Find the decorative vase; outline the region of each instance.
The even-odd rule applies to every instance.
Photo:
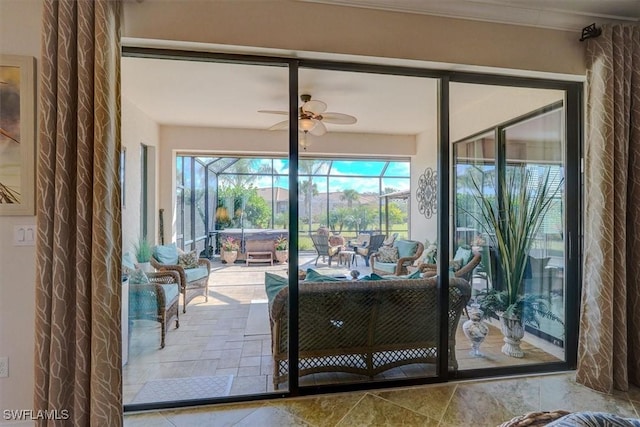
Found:
[[[480,352],[479,348],[481,344],[485,339],[489,331],[488,327],[482,320],[483,313],[478,303],[472,304],[468,310],[469,319],[463,323],[462,328],[465,335],[470,342],[472,347],[470,354],[475,357],[483,357],[484,355]]]
[[[520,346],[520,342],[524,335],[524,328],[520,318],[509,318],[503,315],[500,315],[500,321],[502,334],[504,335],[504,343],[501,352],[511,357],[521,358],[524,357],[524,353]]]
[[[235,251],[223,251],[222,253],[222,257],[224,261],[228,264],[232,264],[236,262],[238,256],[238,252],[237,250]]]
[[[146,273],[155,271],[151,264],[150,262],[141,262],[136,264],[136,268],[138,268],[145,272]]]
[[[286,250],[276,250],[275,253],[276,260],[280,263],[286,263],[288,260],[288,250],[284,249]]]

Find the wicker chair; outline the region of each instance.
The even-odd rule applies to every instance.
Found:
[[[370,255],[370,263],[372,272],[381,275],[390,275],[392,274],[397,276],[407,274],[407,266],[413,264],[416,259],[418,259],[424,250],[424,246],[420,241],[406,240],[396,240],[392,245],[400,249],[404,247],[409,246],[414,248],[415,252],[405,254],[400,251],[400,257],[395,263],[383,263],[377,260],[378,256],[378,252],[374,253]]]
[[[160,348],[164,348],[166,332],[170,322],[175,316],[176,328],[179,328],[179,289],[180,277],[178,273],[173,271],[162,271],[160,272],[152,272],[146,273],[150,283],[140,284],[129,284],[129,320],[153,320],[161,323],[161,341]]]
[[[205,301],[208,301],[208,285],[211,268],[211,264],[209,260],[205,258],[198,258],[198,268],[186,269],[178,264],[164,264],[160,262],[153,255],[150,260],[152,266],[160,271],[174,271],[178,273],[180,277],[180,292],[183,297],[183,313],[186,313],[186,308],[189,302],[198,295],[205,295]]]
[[[453,273],[455,277],[463,278],[471,284],[473,271],[482,261],[482,256],[480,252],[474,252],[472,257],[469,262]],[[433,276],[437,275],[437,264],[423,263],[418,266],[419,270],[427,276]]]
[[[318,255],[315,261],[315,265],[317,266],[318,260],[322,257],[324,263],[325,257],[328,257],[328,263],[331,267],[332,260],[335,256],[337,259],[339,252],[342,247],[341,245],[335,246],[330,245],[329,240],[329,236],[327,235],[316,234],[311,236],[313,243]]]

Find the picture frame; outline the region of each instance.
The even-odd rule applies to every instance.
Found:
[[[4,216],[13,215],[35,215],[35,147],[36,143],[35,132],[35,58],[28,56],[8,55],[0,54],[0,215]]]

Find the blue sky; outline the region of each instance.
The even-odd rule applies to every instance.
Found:
[[[354,189],[361,193],[379,191],[379,178],[386,161],[367,161],[339,160],[333,162],[330,174],[330,191],[342,191],[346,189]],[[408,190],[410,185],[410,162],[406,161],[389,162],[383,178],[382,187],[392,187],[398,190]],[[283,159],[274,159],[274,170],[284,173],[288,173],[288,161]],[[258,188],[271,187],[271,177],[260,177],[255,184]],[[316,180],[320,192],[326,192],[326,179],[319,176]],[[285,188],[289,188],[287,177],[281,177],[275,185]],[[385,177],[404,177],[404,179],[390,178]]]

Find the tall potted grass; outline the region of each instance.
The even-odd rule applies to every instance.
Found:
[[[150,261],[152,253],[152,246],[150,242],[144,237],[140,237],[137,243],[134,243],[134,249],[137,262],[137,267],[141,269],[146,272],[150,272],[153,268],[151,266]]]
[[[524,335],[524,324],[539,326],[540,317],[562,322],[550,309],[543,296],[531,294],[525,294],[523,284],[529,254],[544,217],[560,190],[562,181],[556,184],[551,184],[549,169],[535,182],[530,170],[522,168],[515,170],[510,170],[506,177],[499,173],[501,181],[494,198],[484,197],[480,184],[472,180],[474,196],[479,209],[479,217],[475,217],[490,239],[497,252],[498,277],[503,289],[492,289],[478,293],[478,301],[485,317],[496,317],[500,319],[502,332],[505,337],[502,352],[513,357],[523,357],[524,353],[520,347],[520,341]],[[469,215],[476,216],[471,211]]]

